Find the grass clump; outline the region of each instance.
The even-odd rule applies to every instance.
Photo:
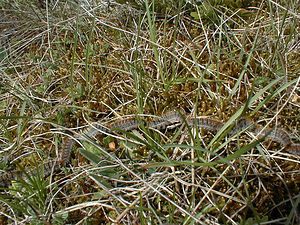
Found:
[[[58,173],[34,183],[30,175],[17,186],[13,184],[2,190],[0,220],[4,223],[55,223],[59,224],[100,223],[145,224],[149,221],[154,224],[224,224],[284,223],[295,224],[300,221],[296,213],[299,202],[299,158],[286,152],[273,142],[262,142],[248,132],[229,137],[230,128],[238,118],[245,116],[265,127],[279,127],[286,130],[295,142],[299,142],[299,63],[297,59],[299,14],[297,2],[249,1],[131,1],[126,2],[82,1],[28,1],[24,3],[14,0],[1,1],[0,38],[1,102],[0,106],[1,142],[1,174],[8,170],[18,169],[15,165],[19,164],[25,171],[56,157],[61,150],[65,137],[76,137],[84,126],[100,120],[104,125],[112,122],[135,117],[141,124],[140,128],[129,132],[120,131],[113,137],[101,135],[97,140],[86,137],[72,154],[71,162]],[[185,110],[190,117],[205,116],[225,122],[223,128],[217,133],[203,130],[189,131],[179,126],[165,131],[149,129],[148,125],[155,116],[160,116],[173,108]]]

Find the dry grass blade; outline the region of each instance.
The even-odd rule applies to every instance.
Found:
[[[284,1],[188,1],[182,0],[144,1],[134,0],[98,1],[94,0],[78,1],[33,1],[4,0],[0,2],[0,157],[0,182],[13,170],[20,176],[0,190],[0,223],[61,224],[114,224],[267,224],[276,223],[299,224],[299,157],[294,154],[299,147],[299,116],[299,4],[298,0]],[[48,169],[46,162],[60,158],[59,170],[44,179],[39,168]],[[179,114],[166,113],[176,108]],[[252,123],[241,124],[241,118]]]

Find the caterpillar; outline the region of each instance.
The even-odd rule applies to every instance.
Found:
[[[75,139],[82,140],[82,136],[95,137],[102,133],[107,134],[113,132],[117,129],[128,131],[136,129],[139,127],[141,122],[134,118],[123,120],[112,123],[106,127],[100,124],[94,124],[85,129],[82,133],[82,135],[75,135],[71,138],[67,138],[64,142],[61,152],[56,159],[43,165],[39,172],[43,169],[43,173],[45,177],[58,170],[63,166],[64,166],[70,161],[71,153],[75,143]],[[229,132],[229,135],[233,135],[246,130],[251,132],[259,138],[265,138],[278,143],[289,153],[300,156],[300,144],[292,142],[289,134],[285,130],[276,128],[265,128],[246,118],[242,118],[237,120]],[[154,120],[150,121],[148,127],[152,129],[156,129],[161,130],[166,129],[167,126],[174,124],[186,125],[191,128],[195,128],[202,129],[213,132],[217,132],[226,124],[216,119],[206,118],[184,118],[184,113],[173,110],[166,113],[160,117],[156,117]],[[19,171],[6,172],[0,176],[0,186],[5,186],[9,185],[10,181],[15,179],[23,174]]]

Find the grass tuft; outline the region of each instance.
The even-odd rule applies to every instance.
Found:
[[[244,117],[257,123],[263,128],[272,127],[284,129],[295,143],[299,143],[299,26],[299,4],[298,0],[284,1],[183,1],[164,0],[68,1],[32,1],[6,0],[0,2],[0,98],[0,157],[0,177],[10,171],[18,170],[23,176],[0,190],[0,223],[61,224],[114,224],[250,224],[299,224],[299,157],[286,152],[284,148],[273,142],[257,138],[247,129],[237,134],[230,135],[237,120]],[[57,173],[45,178],[39,167],[59,155],[66,137],[82,137],[72,153],[71,163]],[[99,135],[94,139],[80,134],[82,128],[96,122],[106,125],[132,117],[139,121],[139,128],[131,131],[114,130],[114,135]],[[149,124],[152,119],[174,109],[181,113],[185,121],[184,125],[161,130],[150,129]],[[216,133],[187,126],[186,117],[195,118],[206,117],[224,122],[224,126]]]

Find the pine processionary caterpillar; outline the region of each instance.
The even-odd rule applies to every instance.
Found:
[[[215,131],[219,131],[217,130],[221,129],[224,124],[221,122],[214,119],[206,118],[201,118],[197,119],[188,119],[187,122],[188,126],[192,127],[196,127],[195,126],[199,129],[203,129],[214,132]]]
[[[180,114],[176,111],[171,111],[160,117],[158,118],[149,123],[149,127],[155,129],[165,129],[168,125],[178,123],[183,121]]]
[[[246,130],[252,132],[260,138],[265,137],[270,140],[277,142],[288,152],[295,155],[300,155],[300,144],[292,143],[288,133],[282,129],[277,129],[263,128],[247,118],[242,118],[236,121],[233,127],[229,132],[229,135],[233,135]],[[99,124],[94,125],[83,131],[83,135],[91,137],[95,137],[101,133],[107,134],[112,132],[116,129],[120,129],[126,131],[137,129],[140,125],[138,120],[134,118],[130,118],[122,121],[115,122],[109,125],[108,128]],[[79,135],[76,135],[72,138],[67,138],[64,143],[61,153],[59,153],[58,159],[50,162],[43,165],[44,176],[48,176],[69,162],[70,158],[75,142],[74,138],[81,140],[83,138]],[[184,124],[184,120],[179,112],[175,111],[171,111],[164,114],[164,115],[153,120],[149,124],[149,128],[158,129],[165,129],[168,125],[177,124]],[[218,120],[209,118],[186,118],[187,123],[186,125],[192,128],[204,129],[213,132],[218,132],[224,125],[224,123]],[[21,171],[14,171],[12,172],[6,173],[0,176],[0,186],[7,186],[11,181],[22,175]]]
[[[256,132],[255,133],[260,137],[266,136],[266,139],[270,139],[271,140],[279,143],[283,146],[287,146],[287,145],[291,144],[291,140],[287,132],[282,129],[272,129],[268,128],[266,129],[256,128]]]
[[[127,120],[119,121],[114,123],[109,127],[112,129],[120,129],[126,131],[132,130],[137,128],[139,127],[139,123],[135,118],[131,118],[129,119],[125,119]]]

